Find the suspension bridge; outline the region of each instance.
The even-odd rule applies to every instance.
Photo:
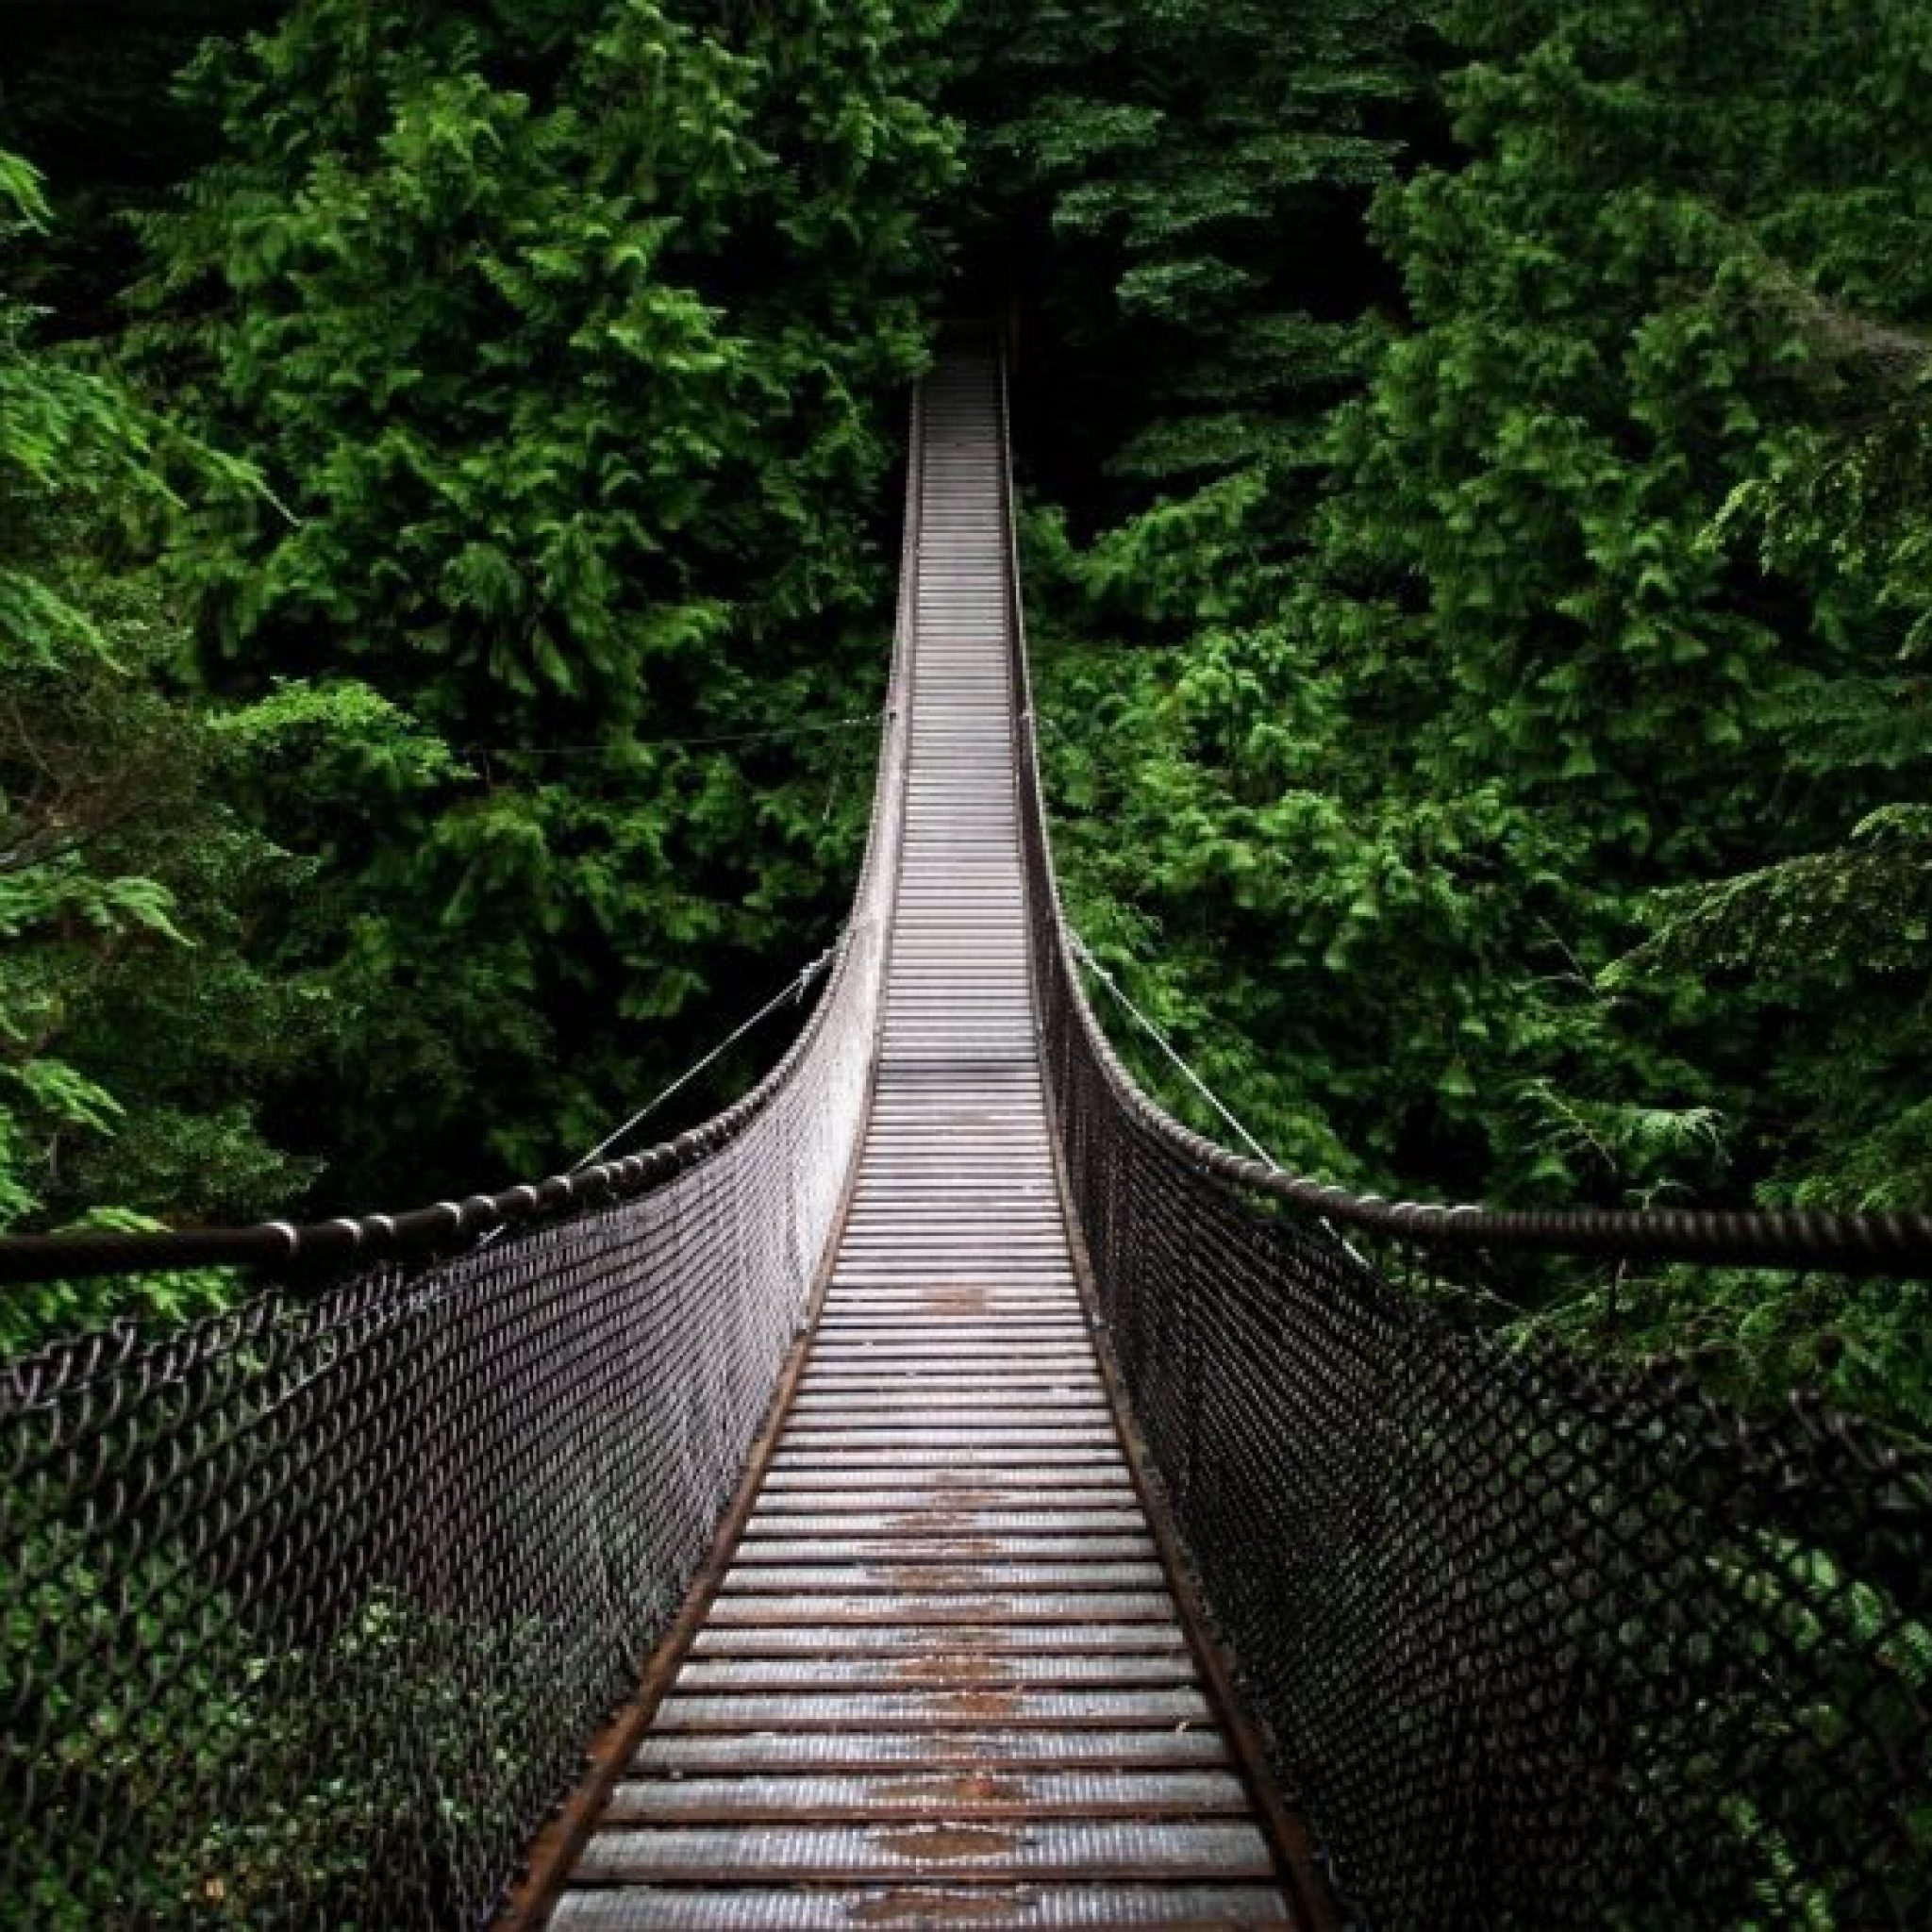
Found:
[[[1498,1211],[1390,1203],[1302,1180],[1194,1136],[1136,1087],[1097,1025],[1058,904],[1034,748],[1001,365],[990,342],[957,336],[913,403],[898,626],[870,840],[853,909],[811,1017],[773,1073],[724,1115],[668,1144],[493,1195],[313,1225],[0,1241],[0,1280],[217,1265],[253,1269],[255,1289],[226,1314],[162,1334],[125,1326],[55,1344],[0,1370],[0,1923],[25,1926],[556,1927],[558,1932],[758,1932],[758,1928],[1924,1926],[1932,1908],[1932,1455],[1811,1402],[1747,1418],[1673,1368],[1640,1374],[1496,1339],[1448,1311],[1429,1285],[1553,1254],[1627,1267],[1855,1271],[1913,1284],[1932,1274],[1932,1217]]]

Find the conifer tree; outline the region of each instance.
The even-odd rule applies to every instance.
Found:
[[[498,1172],[558,1161],[689,1048],[691,1037],[802,958],[848,888],[869,731],[798,732],[867,712],[879,687],[890,586],[886,517],[906,385],[924,357],[936,258],[924,214],[950,170],[948,137],[919,95],[925,37],[944,9],[876,0],[716,8],[639,0],[502,0],[492,7],[301,0],[271,32],[209,44],[186,84],[224,132],[224,152],[149,228],[148,361],[203,432],[258,464],[268,486],[248,528],[203,530],[182,553],[219,688],[261,692],[278,676],[363,680],[447,751],[446,784],[306,825],[328,861],[313,920],[289,939],[296,958],[336,945],[364,1024],[334,1096],[309,1096],[350,1158],[338,1185],[388,1197],[454,1175]]]
[[[8,288],[52,219],[36,170],[0,150],[0,1228],[247,1218],[270,1213],[306,1183],[312,1163],[266,1129],[261,1102],[267,1085],[308,1074],[337,1014],[321,978],[272,970],[245,942],[250,928],[295,898],[309,872],[304,858],[267,841],[235,807],[235,795],[289,749],[272,710],[210,706],[187,676],[189,642],[175,596],[152,558],[192,503],[210,515],[246,496],[250,478],[161,421],[111,377],[45,341],[45,316]],[[122,1294],[112,1284],[13,1294],[0,1316],[0,1348],[105,1317]],[[142,1285],[143,1306],[175,1308],[225,1291],[225,1283],[176,1279]],[[354,721],[357,747],[369,736],[367,716]]]

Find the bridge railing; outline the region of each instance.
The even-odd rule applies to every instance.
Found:
[[[491,1198],[312,1227],[3,1244],[0,1280],[238,1261],[261,1269],[261,1286],[227,1313],[161,1336],[120,1327],[0,1365],[0,1924],[67,1932],[127,1926],[477,1926],[489,1918],[535,1829],[581,1772],[585,1745],[636,1680],[716,1532],[800,1324],[855,1154],[874,1062],[905,790],[908,603],[905,597],[866,868],[821,1002],[783,1062],[744,1101],[672,1144]],[[908,489],[908,566],[917,532],[918,421]]]
[[[1015,594],[1022,799],[1043,1051],[1056,1124],[1101,1315],[1136,1421],[1288,1796],[1307,1816],[1352,1922],[1374,1928],[1922,1927],[1932,1924],[1932,1455],[1802,1401],[1770,1418],[1746,1418],[1675,1372],[1638,1373],[1489,1336],[1392,1281],[1359,1247],[1424,1276],[1526,1251],[1932,1277],[1932,1219],[1914,1217],[1496,1213],[1393,1205],[1293,1178],[1209,1143],[1164,1114],[1124,1071],[1090,1009],[1057,898]]]

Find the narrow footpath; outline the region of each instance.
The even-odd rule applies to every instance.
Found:
[[[997,363],[970,350],[949,354],[922,396],[908,794],[877,1084],[849,1214],[805,1365],[753,1509],[700,1630],[553,1910],[554,1932],[818,1932],[818,1928],[1225,1928],[1290,1924],[1270,1850],[1200,1677],[1124,1452],[1078,1291],[1055,1169],[1036,1041],[1016,806],[1002,422]]]

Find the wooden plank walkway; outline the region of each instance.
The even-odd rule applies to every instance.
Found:
[[[551,1921],[556,1932],[705,1932],[862,1927],[1278,1927],[1290,1922],[1272,1856],[1196,1669],[1109,1406],[1074,1274],[1037,1058],[1016,808],[998,370],[988,354],[948,356],[924,391],[908,807],[876,1090],[841,1243],[795,1392],[756,1502],[702,1626],[568,1880]]]

